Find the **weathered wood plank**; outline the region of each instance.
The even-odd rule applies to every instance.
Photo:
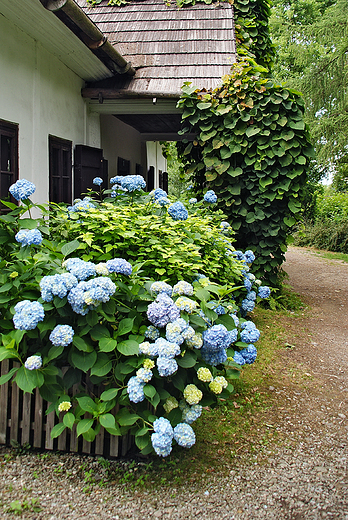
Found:
[[[6,441],[6,436],[8,420],[8,401],[9,383],[6,383],[0,386],[0,443],[5,445]],[[9,360],[4,360],[1,364],[1,375],[6,375],[9,371]]]
[[[55,411],[51,411],[46,417],[45,434],[45,449],[49,450],[53,450],[53,444],[54,440],[51,437],[51,432],[55,424],[55,415],[56,417]]]
[[[31,409],[31,398],[32,394],[28,393],[24,393],[23,398],[22,412],[21,431],[21,445],[29,444],[30,440],[30,431],[31,423],[30,419]]]
[[[15,383],[11,386],[11,401],[10,424],[10,441],[18,442],[19,438],[19,389]],[[19,363],[14,362],[13,366],[20,366]]]
[[[42,442],[43,420],[43,400],[39,392],[38,387],[35,390],[35,395],[34,424],[33,431],[34,429],[33,442],[33,447],[38,448],[42,448]]]

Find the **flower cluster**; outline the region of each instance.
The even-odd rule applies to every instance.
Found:
[[[155,301],[148,306],[147,313],[148,318],[151,323],[156,327],[162,328],[166,326],[169,322],[173,321],[180,316],[180,311],[172,299],[165,293],[160,293],[157,297]]]
[[[94,185],[101,186],[102,182],[103,184],[103,179],[100,177],[95,177],[92,182],[93,182]]]
[[[249,344],[247,348],[243,349],[239,352],[235,352],[234,357],[233,355],[233,360],[240,365],[249,364],[253,364],[256,359],[257,355],[257,351],[256,347],[252,344]]]
[[[182,318],[178,318],[172,322],[168,323],[166,327],[166,339],[171,342],[176,343],[180,345],[186,340],[192,340],[195,335],[195,330]]]
[[[41,356],[37,355],[33,355],[33,356],[28,357],[24,364],[25,368],[29,370],[36,370],[41,368],[42,364],[42,360]]]
[[[37,229],[27,230],[29,229],[21,229],[15,236],[15,240],[19,243],[21,243],[22,247],[26,245],[40,245],[42,241],[43,238],[40,231]]]
[[[193,285],[185,281],[179,281],[178,283],[174,285],[173,290],[173,295],[180,295],[191,296],[194,294],[194,290]]]
[[[241,341],[245,343],[252,343],[257,342],[260,336],[260,332],[252,321],[245,321],[241,326],[243,330],[241,331],[240,336]]]
[[[43,306],[39,302],[35,301],[23,300],[15,305],[14,309],[15,313],[13,317],[13,322],[16,329],[23,330],[31,330],[35,329],[38,323],[43,320],[45,315]]]
[[[40,284],[41,295],[42,299],[46,302],[52,301],[54,296],[58,296],[60,298],[64,298],[70,290],[78,284],[78,280],[75,276],[70,273],[59,274],[46,276],[41,279]]]
[[[25,179],[20,179],[15,183],[10,186],[9,191],[14,198],[18,201],[27,199],[35,192],[36,188],[36,186],[31,182]]]
[[[172,441],[174,436],[174,432],[169,420],[162,417],[155,420],[153,424],[154,432],[151,436],[151,442],[154,449],[157,454],[164,457],[169,455],[172,450]]]
[[[84,199],[83,200],[79,199],[74,200],[74,202],[73,206],[68,206],[68,209],[67,207],[69,213],[80,212],[87,212],[92,209],[96,208],[96,205],[91,201],[93,200],[89,197],[84,197]]]
[[[139,345],[139,353],[148,356],[152,358],[157,358],[156,364],[157,366],[158,372],[161,377],[167,377],[173,374],[177,371],[178,367],[175,357],[181,353],[180,348],[178,343],[171,342],[161,337],[159,337],[154,343],[144,342]]]
[[[112,273],[112,272],[129,276],[132,274],[132,267],[130,263],[124,259],[122,258],[114,258],[116,259],[108,260],[105,265],[109,272]]]
[[[195,384],[190,384],[185,387],[183,394],[184,398],[189,405],[193,405],[198,404],[201,400],[203,396],[203,395],[202,391],[197,388]]]
[[[71,326],[67,325],[59,325],[54,328],[49,337],[50,340],[54,346],[64,346],[62,347],[68,346],[71,342],[72,344],[74,334],[74,330]]]
[[[121,177],[121,187],[127,189],[127,191],[132,192],[146,187],[146,183],[144,178],[140,175],[129,175]]]
[[[121,185],[121,184],[123,177],[124,176],[116,176],[110,179],[110,184],[112,185],[116,184]]]
[[[149,326],[148,326],[144,333],[145,338],[149,339],[154,341],[155,340],[160,337],[160,333],[158,329],[152,325],[151,325]]]
[[[271,291],[269,287],[265,286],[260,286],[258,290],[258,296],[263,299],[265,299],[269,297],[271,293]]]
[[[204,197],[204,201],[210,203],[216,203],[217,201],[217,196],[213,190],[209,190],[205,193]]]
[[[188,212],[182,202],[178,201],[169,206],[168,209],[168,213],[172,218],[174,220],[186,220],[188,217]]]
[[[71,407],[72,406],[70,402],[68,401],[62,401],[58,406],[58,410],[59,412],[68,411]]]
[[[169,296],[172,296],[172,286],[162,281],[158,281],[151,284],[150,289],[150,293],[153,295],[157,295],[161,293],[165,293]]]
[[[145,399],[145,395],[143,389],[144,385],[145,387],[145,382],[141,379],[136,376],[132,376],[129,380],[127,386],[127,390],[129,398],[129,400],[135,403],[137,403],[141,402]]]
[[[182,311],[184,311],[191,315],[197,308],[197,304],[195,301],[188,298],[184,296],[181,296],[176,300],[175,305]]]
[[[68,295],[68,300],[74,312],[78,314],[85,315],[89,312],[89,310],[98,307],[100,303],[103,303],[107,302],[116,290],[116,286],[109,277],[98,277],[87,281],[88,282],[83,281],[78,283],[78,285],[71,290]]]
[[[62,266],[79,280],[85,280],[96,274],[96,266],[92,262],[88,262],[84,261],[79,258],[70,258],[63,262]]]
[[[202,412],[203,409],[201,405],[197,404],[190,406],[184,401],[181,401],[179,406],[182,412],[182,422],[189,424],[191,424],[195,421],[201,416]]]

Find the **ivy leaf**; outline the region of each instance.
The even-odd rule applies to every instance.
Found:
[[[253,136],[257,134],[261,131],[261,128],[257,127],[253,125],[252,125],[247,128],[245,133],[247,137],[249,137]]]

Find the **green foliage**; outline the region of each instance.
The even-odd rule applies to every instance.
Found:
[[[84,214],[70,214],[63,208],[50,218],[52,237],[57,240],[62,237],[69,243],[76,239],[80,241],[78,253],[85,260],[104,262],[115,257],[123,257],[135,264],[144,275],[155,280],[165,279],[176,283],[178,279],[186,279],[203,270],[213,281],[225,280],[230,282],[239,276],[240,272],[226,256],[226,237],[221,234],[219,226],[223,216],[222,212],[211,211],[208,206],[188,206],[189,216],[185,221],[174,221],[167,213],[166,209],[153,204],[152,196],[145,195],[134,195],[132,204],[128,204],[128,198],[120,196],[115,204],[115,199],[106,199],[106,202]]]
[[[167,161],[168,183],[168,194],[173,197],[179,199],[185,192],[189,185],[186,180],[182,174],[182,166],[180,161],[178,157],[177,147],[175,142],[161,142],[162,146],[163,154]]]
[[[347,97],[348,63],[347,55],[348,41],[348,3],[344,0],[275,0],[270,23],[271,34],[277,50],[277,56],[273,73],[279,81],[286,81],[287,86],[303,91],[306,107],[306,120],[310,126],[311,134],[315,140],[319,163],[324,166],[328,163],[336,163],[346,150],[348,128]]]
[[[247,265],[235,259],[227,230],[218,227],[219,212],[212,213],[204,203],[198,204],[186,221],[173,221],[163,207],[153,201],[152,194],[130,192],[98,205],[89,198],[89,210],[57,208],[50,214],[50,236],[39,245],[23,247],[13,239],[14,232],[24,224],[18,217],[23,213],[15,209],[2,219],[0,228],[8,233],[3,249],[0,300],[1,324],[0,362],[8,358],[20,364],[1,376],[0,383],[14,382],[24,392],[32,393],[36,387],[44,399],[51,403],[45,413],[55,412],[60,421],[51,430],[52,439],[58,437],[66,430],[76,429],[76,434],[92,443],[102,427],[111,435],[120,436],[129,433],[134,436],[137,447],[145,455],[152,451],[151,437],[154,421],[161,416],[167,417],[173,427],[184,420],[179,404],[183,400],[186,385],[194,385],[203,393],[197,402],[204,406],[214,406],[222,399],[228,399],[234,387],[228,380],[239,378],[241,367],[233,359],[235,352],[248,346],[238,340],[241,328],[235,330],[224,361],[211,366],[201,353],[202,333],[213,325],[224,325],[226,331],[236,329],[235,321],[228,313],[240,311],[242,301],[248,293],[240,273]],[[153,277],[163,274],[173,283],[189,277],[189,310],[180,306],[180,289],[172,295],[171,305],[191,328],[189,337],[174,345],[179,351],[171,358],[175,365],[169,376],[161,373],[156,354],[145,355],[140,347],[144,342],[149,321],[147,314],[148,306],[156,299],[157,293],[151,289]],[[65,291],[60,292],[61,279],[45,278],[49,292],[39,291],[43,276],[65,273],[69,265],[63,261],[67,256],[96,261],[95,274],[86,276],[80,272]],[[21,322],[12,319],[21,312],[16,304],[25,300],[40,303],[44,310],[44,317],[27,330]],[[133,266],[132,273],[107,271],[104,261],[123,254]],[[223,376],[224,385],[211,387],[197,376],[199,367],[210,368],[212,378]],[[140,399],[129,397],[129,379],[140,381],[143,394]],[[100,398],[88,392],[84,383],[87,374],[92,384],[103,386]],[[52,338],[51,333],[58,325],[67,325],[70,331],[67,337]],[[105,296],[98,284],[101,280],[108,282],[112,290]],[[144,367],[151,373],[143,381],[137,371]],[[26,228],[44,224],[41,220],[30,221],[26,219]],[[192,282],[192,276],[198,267],[205,275]],[[177,400],[173,410],[166,407],[169,398]],[[97,291],[87,290],[86,283],[93,280]],[[34,367],[27,362],[33,355],[38,364]],[[164,339],[167,331],[163,327],[157,333]],[[187,341],[194,335],[197,349]],[[260,282],[250,277],[251,284],[258,286]],[[224,314],[214,312],[219,306],[223,307]],[[213,275],[210,279],[206,277],[205,267]],[[73,395],[72,388],[79,385],[79,391]],[[241,325],[246,317],[246,312],[240,318]],[[214,283],[214,277],[220,277],[219,283]],[[176,262],[169,262],[176,253]],[[158,265],[157,257],[163,257]]]
[[[219,207],[223,208],[236,234],[237,246],[242,249],[249,247],[256,253],[256,276],[265,278],[274,286],[277,282],[278,270],[284,258],[288,234],[301,215],[301,202],[308,166],[314,152],[309,142],[308,132],[303,120],[303,101],[298,92],[278,86],[267,75],[267,71],[248,58],[233,65],[231,74],[224,76],[222,86],[211,92],[202,91],[188,84],[183,87],[183,93],[179,105],[183,110],[183,120],[186,126],[183,132],[196,133],[197,137],[193,143],[178,143],[187,176],[192,178],[198,193],[206,184],[219,194]]]

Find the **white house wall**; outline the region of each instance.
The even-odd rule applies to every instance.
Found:
[[[108,160],[108,167],[109,177],[117,176],[117,167],[118,157],[130,161],[130,174],[136,174],[136,164],[143,165],[143,175],[146,176],[146,158],[145,143],[142,141],[141,134],[131,126],[124,123],[112,115],[101,115],[101,147],[103,150],[104,158]]]
[[[48,201],[49,186],[48,181],[49,158],[48,153],[48,139],[49,135],[72,141],[73,145],[82,144],[97,147],[101,146],[99,114],[89,115],[85,101],[81,96],[81,89],[84,85],[84,81],[34,39],[28,35],[7,19],[0,15],[0,119],[19,124],[19,177],[27,179],[35,183],[37,188],[33,198],[36,203]]]
[[[159,172],[167,171],[167,162],[163,155],[162,151],[162,147],[158,141],[146,141],[147,153],[147,160],[148,168],[153,165],[155,172],[154,185],[155,189],[159,187]]]

